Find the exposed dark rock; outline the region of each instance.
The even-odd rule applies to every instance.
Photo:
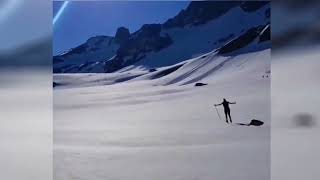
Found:
[[[98,65],[102,65],[104,69],[104,72],[110,73],[118,70],[126,66],[134,64],[146,57],[151,52],[158,52],[170,46],[173,42],[172,38],[162,30],[176,27],[195,26],[207,23],[212,20],[216,19],[225,14],[233,8],[238,7],[242,8],[245,12],[253,12],[271,2],[266,1],[192,1],[186,9],[182,10],[179,14],[165,22],[164,24],[148,24],[144,25],[137,31],[131,34],[127,28],[123,27],[118,28],[114,37],[102,36],[98,36],[91,38],[85,43],[60,56],[53,57],[54,68],[54,72],[68,72],[79,71],[84,72],[91,71],[93,63],[100,61]],[[255,27],[246,32],[238,38],[220,48],[220,54],[231,52],[240,48],[244,47],[258,36],[262,29],[262,27]],[[235,34],[231,34],[221,38],[215,42],[208,39],[207,43],[217,45],[219,42],[220,44],[234,38]],[[260,39],[261,42],[270,40],[270,29],[266,29],[269,33],[264,31]],[[98,50],[110,48],[108,46],[112,49],[108,50],[108,55],[103,54]],[[61,67],[71,59],[72,66],[66,67],[67,66]],[[266,22],[270,17],[270,9],[266,11]],[[112,44],[116,44],[120,45],[118,50],[118,45],[114,50],[111,46]],[[73,55],[82,55],[80,56],[71,56]],[[77,63],[78,58],[80,62]],[[85,62],[91,63],[90,65]]]
[[[245,1],[247,2],[243,2],[240,6],[245,12],[253,12],[268,4],[270,4],[270,1]]]
[[[159,24],[147,24],[149,25],[144,25],[140,30],[134,33],[127,43],[120,47],[117,53],[119,55],[123,57],[126,56],[136,54],[142,51],[144,52],[157,51],[161,50],[162,48],[166,47],[172,43],[172,41],[169,35],[167,33],[163,38],[160,34],[161,30],[161,25]]]
[[[264,124],[265,123],[259,120],[254,119],[250,121],[252,122],[249,123],[250,126],[260,126]]]
[[[196,83],[195,86],[196,87],[205,86],[209,84],[204,83]]]
[[[264,26],[257,26],[259,27],[255,27],[248,30],[243,34],[234,40],[225,45],[221,48],[220,48],[219,52],[220,54],[224,54],[229,53],[244,47],[248,45],[250,43],[256,38],[257,38],[261,31],[263,30]]]
[[[153,68],[151,69],[149,69],[150,74],[152,72],[154,72],[158,70],[154,68]]]
[[[219,43],[225,42],[233,38],[234,36],[234,34],[231,34],[227,36],[218,40]]]
[[[60,69],[62,68],[59,68],[53,67],[53,73],[62,73],[64,72]]]
[[[177,65],[159,72],[154,74],[154,75],[149,78],[153,79],[157,79],[163,77],[172,73],[179,69],[181,66],[182,68],[182,63],[181,65]]]
[[[87,61],[87,63],[81,64],[79,67],[79,69],[80,71],[85,68],[89,66],[90,65]]]
[[[113,38],[108,36],[95,36],[97,37],[93,37],[87,40],[86,43],[82,44],[77,47],[72,49],[67,53],[64,54],[60,56],[54,56],[57,58],[68,58],[66,57],[71,56],[77,54],[83,54],[89,52],[93,52],[97,50],[99,50],[100,45],[104,42],[106,41],[110,42]]]
[[[124,66],[122,66],[123,62],[123,59],[119,57],[115,56],[117,57],[115,57],[111,59],[106,62],[105,62],[104,66],[104,70],[106,73],[113,72],[120,69],[120,68]]]
[[[130,80],[138,77],[142,75],[133,75],[131,76],[120,78],[116,80],[115,79],[115,83],[118,83],[128,81]]]
[[[118,49],[117,54],[114,58],[106,62],[105,67],[105,72],[112,72],[128,65],[134,64],[140,60],[145,57],[146,53],[151,52],[157,52],[164,48],[168,47],[173,42],[170,36],[167,34],[163,36],[160,33],[162,28],[160,24],[146,24],[138,31],[132,34],[129,40],[125,43]]]
[[[55,57],[54,55],[53,60],[53,64],[63,63],[64,61],[64,60],[58,57]]]
[[[128,29],[124,27],[119,27],[121,28],[118,28],[115,36],[115,40],[118,44],[122,44],[128,41],[128,40],[130,36],[130,34],[129,29]]]
[[[187,25],[198,25],[203,24],[209,21],[219,17],[221,16],[230,10],[230,9],[239,5],[243,2],[239,1],[192,1],[186,9],[181,11],[178,15],[173,18],[170,19],[163,24],[163,28],[183,27]]]
[[[269,7],[267,10],[266,8],[265,15],[266,19],[270,19],[271,15],[271,9]]]
[[[254,119],[249,122],[251,123],[236,123],[237,125],[244,126],[261,126],[265,123],[259,120]]]

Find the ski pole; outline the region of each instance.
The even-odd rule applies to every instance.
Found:
[[[215,107],[216,111],[220,120],[221,120],[221,118],[217,108],[216,109],[216,105]]]

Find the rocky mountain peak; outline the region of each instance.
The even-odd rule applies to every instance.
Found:
[[[145,57],[148,52],[157,52],[164,48],[170,46],[173,42],[170,36],[166,35],[162,36],[161,34],[162,24],[144,24],[137,32],[133,33],[127,41],[120,46],[114,58],[105,63],[105,72],[112,72],[121,68],[139,61],[140,60]]]
[[[130,36],[130,32],[129,29],[128,29],[125,27],[119,27],[116,32],[115,37],[115,41],[120,44],[122,44],[126,42],[126,40],[127,42]]]
[[[144,24],[137,32],[130,33],[129,29],[125,27],[118,28],[114,37],[102,36],[98,36],[91,38],[85,43],[62,55],[54,57],[54,72],[113,72],[127,66],[142,62],[145,67],[149,67],[169,65],[191,57],[195,54],[200,54],[211,50],[220,47],[220,53],[222,54],[235,51],[248,45],[259,36],[261,42],[270,41],[270,30],[264,27],[270,23],[270,8],[261,8],[271,3],[268,1],[193,1],[188,6],[175,16],[162,24]],[[238,20],[237,16],[241,16],[247,20],[252,17],[261,19],[261,23],[237,23],[232,17]],[[221,18],[225,21],[230,22],[230,27],[224,28],[224,24],[218,23],[213,27],[211,22]],[[199,31],[197,30],[210,27],[212,31],[203,30]],[[216,33],[215,29],[223,28],[220,33]],[[161,53],[164,58],[159,58]],[[231,16],[223,16],[227,14]],[[259,13],[254,13],[259,10]]]

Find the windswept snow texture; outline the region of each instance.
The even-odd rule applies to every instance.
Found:
[[[65,74],[54,75],[54,81],[59,84],[54,90],[54,178],[61,180],[79,179],[94,180],[209,180],[217,179],[222,180],[270,180],[270,49],[230,56],[220,56],[216,50],[168,67],[161,67],[152,72],[135,70],[105,74]],[[219,118],[213,105],[222,102],[222,97],[238,103],[231,106],[231,113],[234,123],[248,123],[253,119],[263,120],[265,124],[260,127],[251,127],[225,124],[222,107],[217,107],[222,119]],[[208,83],[208,86],[194,87],[196,82]],[[125,77],[129,79],[120,83],[116,81]]]

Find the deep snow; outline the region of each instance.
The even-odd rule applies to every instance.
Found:
[[[270,49],[231,57],[225,57],[219,56],[212,52],[200,57],[182,62],[182,67],[170,74],[161,78],[155,79],[150,78],[150,74],[143,71],[128,71],[109,74],[65,74],[54,75],[54,81],[61,84],[54,89],[54,178],[61,180],[66,179],[78,179],[161,180],[210,180],[214,179],[225,180],[266,180],[270,178]],[[238,103],[230,108],[234,123],[247,123],[254,118],[264,121],[265,125],[258,127],[250,127],[226,124],[223,120],[219,120],[213,105],[221,102],[223,97]],[[137,78],[118,83],[117,78],[121,74],[125,76],[135,74],[142,75]],[[201,87],[194,87],[194,82],[203,82],[209,85]],[[223,119],[223,110],[219,107],[220,114]],[[91,79],[95,79],[95,83],[91,83]],[[268,78],[261,77],[268,74]]]

